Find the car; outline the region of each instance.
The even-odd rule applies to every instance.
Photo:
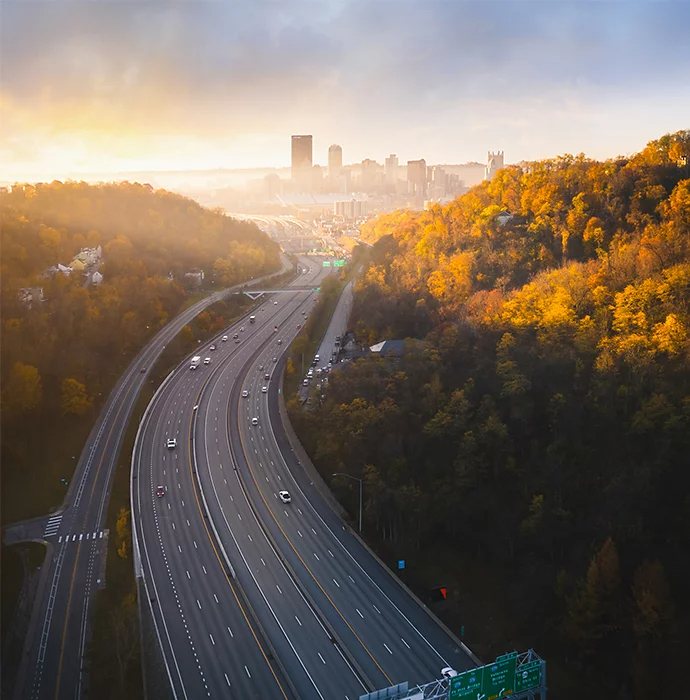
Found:
[[[303,385],[306,386],[310,385],[309,384],[309,379],[305,378],[303,381]]]
[[[270,374],[269,373],[265,373],[264,375],[264,379],[267,380],[271,379],[270,378]]]
[[[276,342],[278,342],[278,345],[282,345],[282,340],[280,339]]]
[[[239,344],[240,343],[240,339],[239,338],[235,340],[235,344]]]
[[[244,332],[245,328],[243,327],[241,327],[240,330],[240,332]]]
[[[203,362],[206,365],[210,364],[211,360],[211,358],[210,357],[206,357]]]
[[[145,373],[146,371],[146,367],[142,367],[140,370],[140,373]]]
[[[233,339],[237,339],[239,337],[238,333],[236,333],[233,335]]]
[[[337,335],[335,339],[338,342],[340,342],[342,338],[340,335]]]
[[[312,377],[314,373],[313,368],[310,368],[307,373],[308,378],[309,377]]]
[[[253,417],[251,421],[252,425],[257,426],[258,424],[258,419],[257,417]]]
[[[214,351],[216,350],[216,348],[215,344],[212,344],[209,349],[209,350]]]
[[[267,393],[267,386],[263,386],[262,389],[262,393]]]
[[[278,495],[280,499],[283,503],[290,503],[291,501],[291,497],[288,491],[283,490],[278,492]]]
[[[276,305],[279,303],[276,301],[273,302],[275,306]]]
[[[278,326],[274,326],[274,332],[277,333],[278,331]]]
[[[225,334],[222,338],[222,342],[227,342],[228,340],[228,336],[226,335]]]
[[[329,359],[328,362],[329,365],[332,365],[333,363],[333,359]]]
[[[314,359],[318,362],[320,359],[320,355],[318,354],[316,354]]]
[[[190,368],[190,370],[195,370],[197,369],[197,365],[191,365]]]
[[[243,398],[247,398],[249,395],[248,391],[247,390],[243,390],[242,392],[242,396]]]
[[[259,368],[260,371],[263,371],[264,370],[264,366],[262,364]]]
[[[301,324],[297,324],[296,328],[297,330],[301,329]]]
[[[277,363],[277,357],[274,357],[273,360],[274,363]]]
[[[441,675],[445,678],[449,679],[455,677],[459,675],[457,671],[451,667],[444,667],[441,671]]]
[[[156,490],[156,496],[160,498],[164,496],[165,494],[165,489],[163,485],[159,485]]]
[[[167,440],[167,447],[171,449],[175,448],[177,443],[175,438],[171,438]]]

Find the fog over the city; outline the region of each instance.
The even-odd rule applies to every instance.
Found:
[[[428,163],[485,162],[487,150],[504,149],[507,163],[583,151],[590,157],[605,158],[640,150],[648,140],[683,127],[690,110],[690,46],[687,40],[690,2],[489,2],[381,0],[358,2],[346,0],[253,0],[249,2],[24,2],[9,0],[2,7],[0,100],[3,129],[0,138],[0,179],[63,177],[80,173],[167,169],[237,168],[290,165],[290,133],[314,134],[314,162],[325,164],[330,143],[341,143],[345,163],[397,153],[401,160],[425,158]]]

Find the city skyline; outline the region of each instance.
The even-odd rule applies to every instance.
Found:
[[[408,1],[367,3],[344,0],[224,3],[33,2],[29,3],[4,2],[0,39],[0,120],[0,180],[77,176],[81,173],[290,167],[291,152],[286,134],[313,134],[313,162],[327,166],[329,144],[341,144],[345,164],[384,159],[394,152],[401,163],[424,158],[428,164],[485,162],[487,151],[502,149],[512,163],[583,152],[590,158],[605,159],[640,151],[649,140],[685,127],[684,116],[690,113],[690,55],[683,27],[690,23],[690,4],[634,1],[574,3]]]

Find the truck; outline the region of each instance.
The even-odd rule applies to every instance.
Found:
[[[255,323],[256,317],[253,315],[249,318],[251,324]]]
[[[194,356],[191,360],[190,365],[190,369],[195,369],[200,365],[201,361],[201,357],[199,356]]]

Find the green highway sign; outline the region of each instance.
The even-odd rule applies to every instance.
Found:
[[[517,653],[506,655],[497,659],[494,663],[483,667],[482,692],[487,700],[495,700],[514,693],[515,689],[517,657]]]
[[[537,660],[525,664],[517,670],[516,677],[516,684],[515,688],[516,692],[527,690],[537,687],[541,681],[541,662]]]
[[[334,267],[342,267],[345,265],[345,261],[343,260],[335,260],[333,264]]]
[[[324,261],[323,263],[323,267],[331,267],[331,262],[329,261]]]
[[[461,674],[455,677],[450,680],[450,687],[449,700],[461,700],[465,698],[472,698],[472,700],[476,700],[482,688],[483,666]]]

